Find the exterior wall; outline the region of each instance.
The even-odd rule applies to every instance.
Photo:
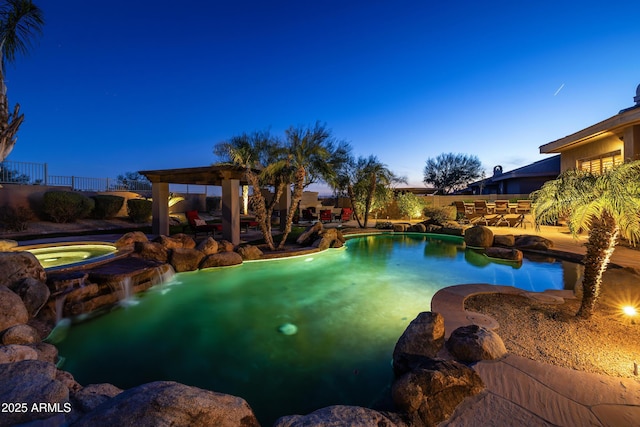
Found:
[[[577,168],[579,159],[588,158],[618,150],[623,150],[623,142],[616,135],[611,135],[604,138],[593,141],[587,144],[581,145],[575,148],[562,151],[561,156],[561,172],[563,171]],[[623,153],[624,159],[626,156],[624,150]]]
[[[632,160],[640,160],[640,125],[636,125],[625,129],[624,137],[624,149],[623,154],[625,161]]]

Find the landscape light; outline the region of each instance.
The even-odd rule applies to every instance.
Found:
[[[634,306],[626,305],[628,306],[623,306],[622,309],[623,313],[628,316],[635,316],[637,315],[637,311],[635,307]]]

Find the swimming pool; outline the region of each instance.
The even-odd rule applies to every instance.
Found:
[[[85,244],[59,244],[54,246],[48,245],[43,247],[25,248],[18,248],[21,250],[25,250],[33,253],[40,263],[45,269],[78,266],[104,259],[114,256],[117,250],[115,246],[109,244],[95,243],[87,243]]]
[[[530,291],[563,288],[563,271],[575,268],[571,263],[536,263],[525,260],[522,265],[491,262],[482,255],[465,248],[461,239],[417,234],[354,237],[346,242],[347,249],[332,250],[292,259],[252,262],[236,267],[177,274],[172,282],[153,288],[138,298],[138,303],[84,323],[72,326],[65,340],[58,344],[60,355],[66,358],[64,366],[82,384],[110,382],[124,389],[154,380],[170,380],[242,397],[247,400],[263,425],[271,425],[280,415],[305,413],[333,404],[373,406],[387,398],[393,375],[390,363],[394,345],[408,324],[420,312],[429,310],[432,296],[441,288],[459,283],[489,283],[518,286]],[[284,334],[288,323],[297,327],[296,334]]]

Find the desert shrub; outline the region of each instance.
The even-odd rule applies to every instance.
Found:
[[[28,222],[33,218],[30,210],[22,206],[16,208],[6,205],[0,208],[0,224],[6,231],[25,231],[28,227]]]
[[[152,214],[152,201],[145,199],[129,199],[127,202],[127,207],[128,215],[131,220],[136,223],[142,223],[147,222],[150,218]]]
[[[453,218],[451,218],[452,214],[451,210],[443,208],[437,207],[433,207],[429,206],[429,207],[424,208],[423,212],[424,216],[428,218],[428,223],[432,224],[443,225],[448,221],[455,218],[455,207],[453,212],[454,212]]]
[[[90,214],[94,207],[94,200],[79,193],[67,191],[47,191],[43,197],[43,211],[53,222],[60,223],[74,222],[79,219],[85,218]]]
[[[424,197],[420,197],[412,193],[408,193],[398,194],[396,197],[396,202],[401,215],[410,219],[415,218],[420,218],[425,208],[425,201]]]
[[[97,195],[93,197],[95,204],[93,216],[98,219],[107,219],[115,217],[122,207],[124,203],[124,197],[113,195]]]

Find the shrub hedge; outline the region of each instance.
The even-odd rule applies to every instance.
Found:
[[[127,207],[128,215],[131,220],[136,223],[141,223],[148,222],[152,214],[152,201],[145,199],[129,199],[127,202]]]
[[[114,218],[123,206],[124,202],[124,197],[113,195],[97,195],[92,197],[95,203],[95,205],[93,213],[93,217],[100,219],[107,219]]]
[[[25,231],[28,227],[28,223],[32,218],[31,211],[23,206],[15,208],[8,205],[0,207],[0,224],[6,231]]]
[[[79,219],[85,218],[90,214],[94,207],[95,202],[90,198],[79,193],[67,191],[47,191],[43,197],[43,211],[53,222],[60,223],[74,222]]]

